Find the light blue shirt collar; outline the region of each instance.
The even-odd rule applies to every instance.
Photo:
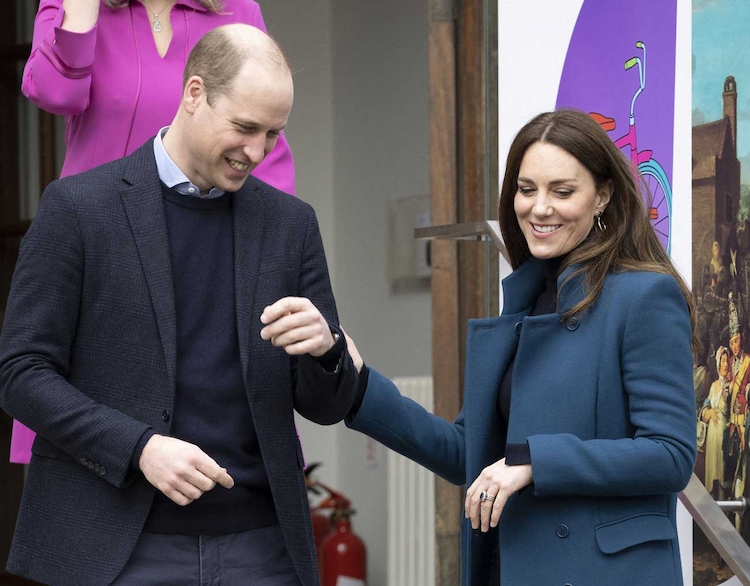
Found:
[[[220,197],[226,192],[216,187],[211,189],[207,195],[201,197],[199,188],[191,182],[172,160],[164,148],[162,137],[168,131],[169,125],[161,129],[157,134],[154,141],[154,152],[159,178],[168,188],[173,188],[182,195],[196,197],[203,199],[212,199]]]

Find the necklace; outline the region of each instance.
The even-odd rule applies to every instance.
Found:
[[[162,26],[158,16],[176,0],[169,0],[163,7],[162,9],[154,13],[153,22],[152,28],[154,32],[158,33],[162,31]]]

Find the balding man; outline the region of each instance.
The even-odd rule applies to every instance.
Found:
[[[271,39],[250,26],[233,25],[213,30],[196,45],[186,67],[181,105],[173,123],[129,157],[50,184],[22,246],[0,340],[0,408],[38,432],[7,570],[47,584],[76,586],[113,585],[280,586],[318,584],[314,543],[303,476],[303,459],[293,420],[293,409],[319,424],[341,421],[352,405],[358,380],[340,332],[316,215],[308,205],[248,175],[272,149],[288,118],[293,102],[293,81],[282,52]]]

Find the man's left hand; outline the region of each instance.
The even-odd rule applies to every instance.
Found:
[[[471,519],[472,528],[487,532],[489,528],[497,526],[503,509],[509,497],[532,482],[532,469],[531,464],[508,466],[503,458],[490,466],[486,467],[477,478],[468,490],[465,501],[465,517]],[[482,493],[488,496],[485,500],[481,500]]]
[[[282,348],[290,355],[298,355],[309,354],[315,357],[322,356],[333,346],[335,342],[327,321],[309,299],[296,297],[285,297],[266,307],[259,320],[266,326],[261,331],[261,339],[270,340],[273,345]]]

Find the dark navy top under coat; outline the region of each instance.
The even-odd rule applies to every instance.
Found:
[[[177,348],[177,383],[173,413],[164,412],[163,417],[173,417],[172,435],[198,446],[229,472],[236,484],[231,490],[218,485],[184,508],[157,491],[144,531],[154,533],[205,535],[232,533],[275,524],[277,520],[267,476],[261,456],[243,380],[235,314],[232,194],[227,193],[216,199],[203,199],[185,196],[163,185],[164,200],[175,293]]]
[[[544,262],[544,270],[545,282],[544,289],[537,299],[533,309],[530,315],[534,316],[551,314],[556,312],[557,302],[557,278],[563,257],[558,257]],[[515,361],[515,353],[502,378],[498,395],[498,410],[503,428],[503,437],[507,434],[509,421],[512,391],[512,384]],[[531,460],[529,448],[527,443],[514,444],[506,443],[505,459],[507,465],[518,465],[529,464]]]

